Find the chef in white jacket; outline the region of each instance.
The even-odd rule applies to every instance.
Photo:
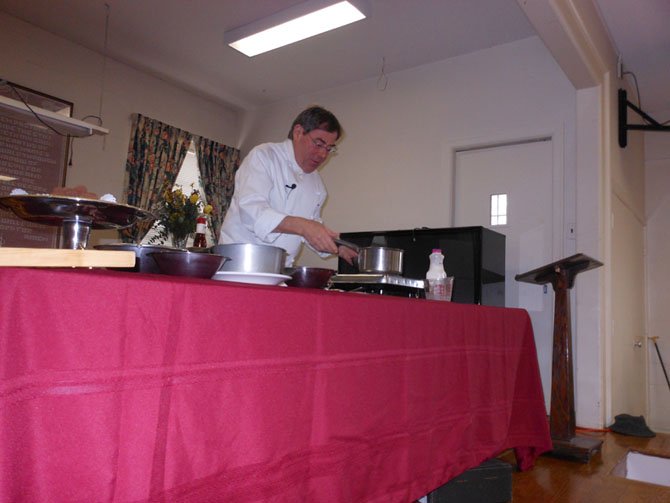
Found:
[[[340,138],[342,130],[338,120],[332,113],[315,105],[303,111],[294,120],[286,140],[279,143],[264,143],[253,148],[240,165],[235,178],[235,188],[232,200],[223,222],[218,244],[241,243],[267,244],[283,248],[287,253],[286,266],[292,266],[295,258],[304,242],[321,255],[337,254],[351,264],[356,252],[344,246],[338,248],[333,239],[340,234],[326,226],[320,220],[322,207],[327,195],[325,186],[317,170],[336,149],[336,143]]]

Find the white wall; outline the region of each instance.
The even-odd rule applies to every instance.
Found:
[[[95,136],[74,141],[73,165],[67,168],[67,186],[86,185],[89,190],[98,194],[113,193],[121,202],[132,113],[140,113],[231,146],[237,146],[239,134],[240,114],[236,111],[196,96],[189,92],[126,66],[108,58],[105,75],[102,112],[103,126],[111,131],[104,137]],[[74,103],[74,117],[81,118],[90,114],[98,116],[103,77],[103,58],[95,53],[0,12],[0,78]],[[92,243],[103,236],[116,239],[116,232],[93,231]]]
[[[451,163],[444,158],[450,145],[501,137],[501,132],[564,130],[566,170],[574,171],[575,91],[537,38],[522,41],[392,74],[385,91],[378,90],[376,78],[278,103],[258,111],[254,124],[243,128],[248,132],[242,143],[243,153],[255,144],[284,138],[296,113],[309,104],[317,103],[331,110],[338,116],[346,131],[338,153],[321,170],[329,191],[329,197],[323,213],[325,222],[338,231],[450,226],[451,219],[451,173],[446,168]],[[320,259],[306,253],[302,263],[318,264]]]
[[[657,342],[667,371],[670,372],[670,290],[670,268],[667,263],[670,256],[670,236],[668,232],[670,217],[670,133],[664,132],[645,133],[646,181],[647,258],[648,337],[659,337]],[[657,431],[670,432],[670,390],[665,380],[660,361],[652,342],[649,341],[649,376],[650,414],[647,422]],[[670,109],[664,113],[652,114],[655,118],[665,120],[670,116]]]
[[[601,306],[603,267],[579,275],[571,292],[573,327],[575,402],[578,425],[599,428],[603,426],[604,416],[604,391],[603,372],[605,356],[601,337],[603,313]],[[577,154],[576,185],[574,197],[576,201],[576,232],[575,247],[570,253],[580,252],[597,259],[602,259],[604,247],[602,233],[603,197],[601,187],[603,176],[599,168],[602,164],[602,152],[600,148],[601,126],[599,122],[601,90],[599,86],[577,91]]]

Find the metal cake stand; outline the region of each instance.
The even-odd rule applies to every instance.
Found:
[[[133,225],[139,222],[156,219],[155,215],[148,211],[128,205],[98,200],[74,197],[46,195],[12,195],[0,197],[0,206],[13,211],[17,217],[25,220],[42,224],[61,227],[62,237],[62,248],[73,249],[86,249],[91,229],[122,229]]]

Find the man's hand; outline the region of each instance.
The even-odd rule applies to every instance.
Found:
[[[301,235],[315,250],[334,254],[338,254],[338,249],[333,240],[338,234],[318,221],[306,219],[301,217],[287,216],[280,223],[273,231],[278,232]]]
[[[351,265],[354,265],[354,261],[358,256],[357,252],[345,246],[340,246],[338,249],[338,256],[344,260]]]

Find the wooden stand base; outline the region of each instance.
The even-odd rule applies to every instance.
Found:
[[[586,463],[590,461],[591,457],[600,452],[603,440],[594,438],[582,436],[575,436],[568,440],[552,439],[553,449],[545,455],[564,459],[577,460]]]

